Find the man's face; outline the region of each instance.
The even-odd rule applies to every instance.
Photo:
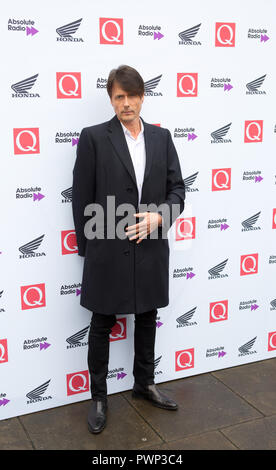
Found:
[[[113,84],[112,91],[111,103],[118,118],[118,119],[124,123],[129,123],[139,118],[140,111],[144,100],[144,94],[141,98],[139,95],[132,95],[121,88],[119,84],[115,81]]]

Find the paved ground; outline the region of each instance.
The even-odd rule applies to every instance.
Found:
[[[90,401],[86,401],[1,421],[0,426],[0,449],[74,449],[104,450],[111,449],[151,449],[156,450],[169,449],[173,450],[204,449],[222,450],[249,449],[276,449],[276,358],[262,361],[157,385],[180,405],[176,412],[164,410],[154,407],[148,401],[133,399],[130,391],[109,396],[108,425],[100,435],[93,435],[88,432],[86,422],[87,413]]]

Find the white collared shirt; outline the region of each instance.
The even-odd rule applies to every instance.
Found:
[[[145,169],[146,161],[146,154],[144,136],[144,128],[142,120],[140,118],[141,130],[136,139],[132,136],[129,130],[123,125],[120,120],[125,136],[129,151],[133,164],[137,183],[138,189],[138,204],[140,204]]]

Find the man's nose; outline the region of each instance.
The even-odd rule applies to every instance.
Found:
[[[125,95],[124,102],[124,106],[127,107],[129,106],[128,99],[127,95],[126,97]]]

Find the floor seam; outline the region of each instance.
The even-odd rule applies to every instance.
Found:
[[[26,428],[22,422],[20,418],[21,418],[19,415],[18,419],[21,426],[26,435],[27,438],[31,444],[31,445],[34,451],[35,450],[36,450],[35,446]]]

